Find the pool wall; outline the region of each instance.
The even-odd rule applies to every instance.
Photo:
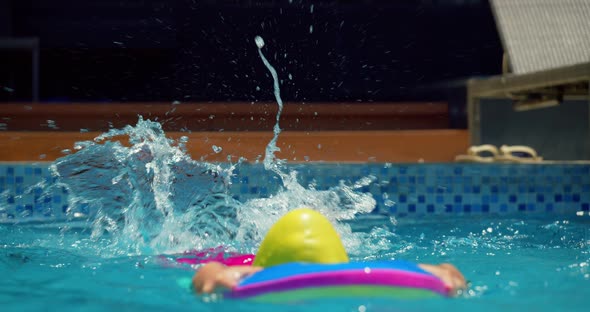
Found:
[[[581,211],[587,214],[590,209],[590,164],[577,163],[529,164],[458,164],[452,163],[430,164],[325,164],[292,164],[289,168],[298,172],[298,181],[305,186],[313,183],[318,190],[324,190],[338,185],[341,180],[350,185],[364,177],[373,176],[375,182],[358,190],[371,193],[376,201],[376,208],[372,213],[399,216],[413,216],[459,214],[472,214],[549,213],[574,214]],[[49,169],[49,163],[1,163],[0,168],[0,221],[5,223],[35,221],[46,221],[64,219],[68,203],[68,192],[65,188],[56,186]],[[244,201],[251,198],[269,197],[278,190],[276,176],[265,170],[261,164],[242,164],[235,172],[230,191],[235,198]]]
[[[278,158],[287,160],[291,168],[298,171],[298,181],[305,186],[312,184],[320,190],[338,186],[341,180],[350,185],[364,177],[373,176],[374,182],[358,191],[371,193],[376,201],[375,214],[410,216],[450,214],[565,213],[588,212],[590,201],[590,162],[549,162],[538,164],[460,164],[452,162],[455,156],[466,152],[469,142],[468,130],[464,129],[450,129],[449,104],[440,102],[416,103],[288,103],[281,116]],[[91,140],[104,131],[135,124],[140,113],[144,118],[159,121],[169,138],[188,137],[187,152],[193,159],[214,162],[237,161],[236,154],[247,159],[236,171],[230,191],[231,195],[242,201],[269,196],[278,192],[277,178],[255,162],[263,157],[265,146],[271,139],[276,116],[276,103],[55,103],[51,104],[5,104],[0,106],[0,172],[0,222],[46,221],[65,218],[69,197],[67,190],[57,185],[49,170],[50,162],[64,155],[64,151],[72,149],[76,141]]]

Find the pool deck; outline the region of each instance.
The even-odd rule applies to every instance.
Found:
[[[229,154],[233,157],[244,157],[249,161],[254,161],[264,155],[265,147],[272,137],[272,131],[276,118],[277,107],[275,103],[233,103],[123,103],[7,104],[0,105],[0,115],[5,130],[0,132],[0,161],[51,161],[63,155],[63,150],[71,150],[77,141],[91,140],[111,127],[118,128],[136,123],[140,114],[146,119],[161,121],[168,138],[188,137],[187,151],[193,158],[211,161],[227,161]],[[280,122],[282,131],[277,144],[281,150],[277,157],[293,162],[318,161],[337,162],[450,162],[457,155],[465,152],[469,143],[468,130],[449,129],[448,107],[446,103],[433,102],[429,103],[286,103]],[[220,153],[213,152],[213,144],[223,148]]]

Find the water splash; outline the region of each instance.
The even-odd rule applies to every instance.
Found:
[[[271,174],[277,172],[285,185],[274,194],[242,202],[235,200],[230,192],[231,176],[240,163],[234,164],[216,165],[191,159],[184,150],[185,137],[175,141],[167,138],[159,123],[140,118],[135,126],[127,126],[121,129],[112,129],[90,141],[78,142],[75,147],[76,153],[62,157],[52,164],[51,170],[58,179],[58,185],[69,190],[69,201],[68,215],[73,217],[88,214],[93,240],[111,239],[112,245],[108,248],[100,244],[106,254],[150,254],[173,253],[222,245],[243,252],[255,252],[258,245],[272,224],[287,211],[303,206],[311,207],[323,213],[334,223],[343,240],[345,247],[353,254],[359,250],[365,234],[353,232],[348,224],[342,221],[353,219],[357,214],[370,212],[376,204],[371,194],[359,191],[374,181],[372,177],[363,178],[349,186],[343,182],[327,190],[317,190],[311,185],[306,188],[297,182],[297,170],[283,171],[279,166],[271,166]]]
[[[161,252],[196,248],[216,243],[221,240],[231,240],[235,235],[235,205],[226,190],[235,164],[227,168],[203,162],[196,162],[186,155],[182,144],[166,138],[159,123],[140,118],[136,126],[127,126],[122,129],[113,129],[99,136],[93,141],[78,142],[76,146],[77,153],[60,158],[52,166],[52,170],[58,178],[59,183],[69,189],[71,198],[68,212],[70,215],[87,211],[93,212],[92,236],[97,238],[109,233],[119,246],[127,248],[130,253],[142,253]],[[127,140],[129,144],[123,144],[120,140]]]
[[[302,207],[310,207],[320,212],[330,219],[343,239],[344,246],[350,251],[358,250],[362,241],[358,235],[352,233],[350,226],[340,221],[353,219],[357,214],[370,212],[375,208],[376,202],[369,193],[358,193],[358,189],[371,183],[373,179],[364,179],[356,183],[354,187],[348,186],[341,182],[339,186],[323,191],[316,190],[312,188],[307,189],[297,182],[297,171],[284,172],[283,161],[276,157],[275,153],[280,151],[276,144],[281,131],[279,124],[281,113],[284,107],[280,92],[279,78],[275,68],[271,65],[262,52],[265,43],[262,37],[256,35],[255,40],[261,60],[271,74],[273,81],[273,89],[278,108],[275,125],[273,130],[274,134],[265,151],[264,167],[279,176],[284,187],[275,195],[269,198],[260,198],[246,202],[238,211],[238,217],[241,226],[238,232],[238,240],[246,240],[261,241],[268,230],[280,217],[290,210]]]
[[[276,71],[263,54],[262,49],[265,45],[263,38],[259,36],[255,36],[255,42],[258,48],[258,52],[264,65],[267,67],[273,79],[273,91],[278,107],[275,125],[273,129],[273,137],[267,145],[265,152],[264,165],[267,170],[271,170],[283,178],[284,182],[286,177],[281,170],[280,166],[282,161],[276,158],[275,153],[281,150],[275,145],[281,132],[279,123],[281,114],[283,109],[283,102],[280,95],[280,89],[278,75]]]
[[[289,187],[281,190],[271,197],[254,199],[246,202],[238,210],[238,219],[241,224],[236,236],[239,241],[247,241],[260,242],[273,224],[287,212],[300,207],[310,207],[326,216],[334,225],[342,240],[346,250],[354,254],[363,249],[381,249],[376,245],[361,246],[365,234],[353,232],[350,226],[342,221],[351,220],[358,214],[367,213],[373,210],[375,206],[375,201],[371,194],[358,192],[365,185],[359,184],[352,186],[347,185],[343,182],[327,190],[317,190],[312,187],[306,188],[296,182],[296,171],[291,171],[290,176],[290,182]]]
[[[361,246],[365,234],[353,232],[344,221],[353,219],[356,215],[372,211],[376,205],[371,193],[364,193],[360,190],[374,181],[373,177],[364,177],[350,186],[343,182],[327,190],[316,190],[313,186],[303,187],[297,180],[297,171],[285,169],[283,160],[277,158],[275,153],[281,151],[276,145],[281,131],[279,122],[283,106],[277,72],[263,55],[264,40],[258,36],[255,41],[260,57],[272,76],[274,93],[278,106],[274,134],[265,151],[264,169],[278,177],[282,185],[275,194],[242,202],[234,200],[229,187],[234,169],[241,164],[216,165],[193,160],[186,153],[185,148],[188,138],[184,137],[176,141],[167,138],[160,123],[140,118],[135,126],[129,125],[121,129],[112,129],[91,141],[80,142],[74,147],[77,152],[58,159],[52,166],[52,171],[58,179],[59,185],[68,188],[70,201],[68,211],[69,216],[89,214],[93,239],[110,238],[121,253],[138,254],[151,254],[177,252],[223,245],[244,252],[254,252],[271,225],[281,216],[293,209],[305,206],[318,210],[334,223],[348,251],[354,253],[361,249],[368,250],[381,248],[379,244]],[[212,149],[221,151],[219,146]]]

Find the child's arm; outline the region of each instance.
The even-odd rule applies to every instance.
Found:
[[[464,277],[460,271],[454,266],[451,264],[446,263],[438,265],[422,264],[417,265],[422,269],[431,273],[436,276],[443,281],[443,283],[449,287],[453,295],[459,290],[465,289],[467,288],[466,281]]]
[[[229,267],[217,262],[209,262],[198,269],[192,279],[192,283],[194,290],[198,293],[212,293],[217,287],[222,287],[230,289],[236,286],[242,277],[259,271],[263,268],[247,265],[249,266],[231,266]]]

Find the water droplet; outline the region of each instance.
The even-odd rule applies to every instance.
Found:
[[[47,121],[47,126],[52,129],[59,129],[56,124],[54,120],[47,120],[46,123]]]
[[[312,34],[313,32],[313,25],[310,25],[309,29],[309,33]]]
[[[509,281],[509,286],[513,287],[517,287],[518,285],[519,284],[515,281]]]
[[[293,78],[291,74],[289,72],[288,76],[289,80],[293,80],[291,79]]]
[[[258,48],[261,49],[264,47],[265,43],[262,37],[258,36],[255,37],[255,42]]]
[[[222,151],[222,147],[214,145],[213,144],[212,148],[215,153],[220,153]]]

